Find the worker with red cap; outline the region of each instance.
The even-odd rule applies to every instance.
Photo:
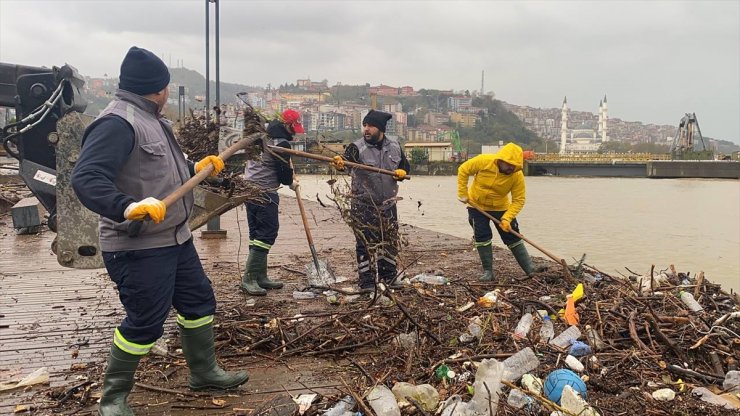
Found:
[[[255,296],[265,296],[268,289],[281,289],[284,283],[270,279],[267,275],[267,260],[268,254],[278,235],[279,225],[278,211],[279,205],[279,196],[276,190],[282,185],[288,185],[292,191],[297,188],[298,182],[294,177],[289,155],[282,153],[279,157],[270,152],[263,152],[260,160],[249,160],[245,170],[246,179],[266,190],[267,201],[249,201],[245,203],[247,211],[247,218],[249,229],[249,252],[244,273],[242,277],[241,288],[249,294]],[[269,145],[289,148],[295,134],[301,134],[305,132],[300,120],[301,116],[299,112],[292,109],[287,109],[281,113],[279,117],[270,122],[266,130],[269,137]]]

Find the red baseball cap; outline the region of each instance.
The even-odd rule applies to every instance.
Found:
[[[301,118],[300,113],[296,111],[291,109],[287,109],[281,114],[282,120],[286,125],[291,125],[296,133],[300,134],[305,132],[305,131],[302,125],[299,121]]]

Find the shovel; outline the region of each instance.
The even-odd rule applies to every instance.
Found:
[[[312,264],[313,268],[309,265],[307,275],[310,286],[327,286],[337,281],[331,269],[325,261],[319,259],[315,248],[305,209],[300,193],[300,184],[295,189],[296,197],[304,228],[311,253],[313,262]],[[293,164],[291,159],[290,164],[291,168],[293,168]],[[294,179],[296,178],[294,174]]]

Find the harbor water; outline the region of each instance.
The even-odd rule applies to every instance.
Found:
[[[629,275],[627,268],[637,273],[648,274],[652,264],[658,272],[673,263],[679,272],[690,272],[692,277],[703,271],[710,281],[722,284],[724,289],[740,290],[740,180],[611,178],[527,177],[527,203],[518,217],[521,233],[537,244],[572,264],[586,254],[586,263],[612,275]],[[412,180],[403,182],[400,187],[398,209],[401,222],[464,238],[472,238],[472,230],[468,224],[465,206],[456,200],[456,176],[414,176]],[[327,180],[330,176],[300,175],[301,192],[305,199],[315,200],[317,193],[326,204],[331,193]],[[530,246],[530,254],[546,257]],[[494,245],[503,246],[495,233]],[[286,186],[280,193],[293,194]]]

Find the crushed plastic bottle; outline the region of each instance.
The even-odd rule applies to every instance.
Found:
[[[486,308],[490,308],[494,306],[497,302],[499,293],[500,293],[500,289],[495,289],[494,291],[488,292],[483,296],[478,299],[477,304],[482,307]]]
[[[354,399],[351,395],[347,395],[340,400],[333,406],[324,413],[324,416],[345,416],[346,412],[351,414],[351,410],[354,408],[356,403]]]
[[[368,395],[367,400],[377,416],[400,416],[401,414],[399,406],[394,395],[390,389],[384,385],[379,385],[374,387]]]
[[[307,291],[294,291],[293,294],[293,298],[296,299],[313,299],[317,297],[317,294],[313,292]]]
[[[518,339],[522,339],[526,338],[530,330],[533,318],[532,313],[525,313],[520,319],[514,331],[513,336]]]
[[[597,331],[589,325],[586,325],[585,328],[586,336],[589,343],[592,348],[597,351],[604,349],[607,345],[601,339]]]
[[[728,371],[725,376],[723,383],[723,389],[729,392],[736,393],[740,393],[740,371]]]
[[[475,377],[475,381],[473,385],[475,392],[467,407],[466,412],[468,415],[475,416],[495,415],[497,411],[501,381],[505,371],[504,364],[494,359],[484,359],[478,367]]]
[[[694,312],[698,312],[703,310],[703,308],[699,302],[695,300],[692,294],[688,292],[684,291],[680,291],[679,294],[681,300],[690,310]]]
[[[400,405],[406,405],[410,404],[406,399],[407,397],[413,399],[426,411],[431,412],[435,410],[440,400],[439,394],[435,388],[429,384],[414,385],[406,382],[398,382],[393,386],[392,391]]]
[[[549,344],[564,349],[568,347],[572,342],[573,340],[577,340],[581,335],[580,330],[575,326],[571,326],[550,341]]]
[[[449,280],[443,276],[422,273],[417,275],[410,279],[411,282],[419,282],[428,284],[433,285],[445,285],[449,283]]]
[[[552,321],[549,316],[545,315],[543,318],[543,323],[540,329],[540,340],[546,343],[550,341],[554,336],[554,329]]]
[[[515,381],[522,377],[525,374],[536,369],[539,365],[539,360],[531,348],[527,347],[503,361],[503,365],[505,369],[503,379],[507,381]]]
[[[520,409],[533,403],[533,399],[525,394],[519,390],[515,389],[511,389],[508,395],[507,404],[511,406],[516,409]]]
[[[468,330],[471,335],[476,338],[479,338],[481,334],[482,330],[483,323],[480,316],[475,316],[473,319],[472,317],[468,326]]]

